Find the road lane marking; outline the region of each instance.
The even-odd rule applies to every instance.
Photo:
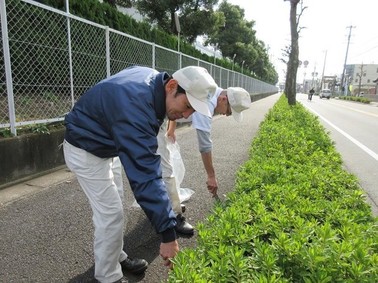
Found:
[[[336,105],[339,107],[341,107],[357,112],[368,115],[375,117],[378,117],[378,115],[373,113],[368,112],[360,110],[350,107],[336,103],[332,103],[331,101],[331,104]]]
[[[310,110],[327,123],[337,131],[348,139],[360,148],[377,161],[378,161],[378,154],[373,151],[363,144],[348,134],[339,128],[324,117],[312,109],[308,107],[306,107]]]

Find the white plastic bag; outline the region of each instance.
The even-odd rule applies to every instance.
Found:
[[[170,152],[171,159],[171,163],[173,167],[173,176],[174,174],[176,180],[176,184],[180,200],[181,204],[182,203],[190,199],[190,198],[194,193],[194,191],[188,188],[181,188],[181,184],[184,178],[185,174],[185,168],[180,152],[180,148],[177,142],[171,143],[173,142],[169,141],[167,143],[167,147]]]
[[[182,203],[190,199],[190,198],[194,193],[194,191],[188,188],[181,188],[181,184],[184,178],[185,174],[185,168],[180,152],[180,148],[177,142],[173,142],[166,136],[165,135],[165,140],[167,148],[170,152],[170,163],[172,166],[173,175],[174,175],[176,183],[176,187],[180,199],[180,203]],[[138,203],[135,200],[131,207],[140,207]]]

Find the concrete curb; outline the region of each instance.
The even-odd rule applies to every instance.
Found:
[[[65,182],[70,182],[74,178],[74,174],[70,172],[66,166],[61,166],[55,171],[36,178],[31,178],[25,181],[12,186],[7,187],[0,190],[0,208],[8,205],[18,200],[45,190],[52,186]]]

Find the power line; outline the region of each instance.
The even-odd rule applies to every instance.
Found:
[[[374,36],[374,37],[368,39],[363,42],[362,45],[364,45],[368,43],[369,43],[375,39],[377,39],[378,37],[378,36]]]
[[[353,58],[358,57],[371,51],[374,49],[378,48],[378,45],[377,45],[375,46],[374,46],[371,48],[363,52],[353,56]]]

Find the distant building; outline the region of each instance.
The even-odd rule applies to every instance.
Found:
[[[349,87],[348,94],[354,96],[362,94],[373,95],[377,95],[377,82],[375,82],[378,78],[378,64],[356,64],[352,65],[346,65],[345,77],[348,83]]]

